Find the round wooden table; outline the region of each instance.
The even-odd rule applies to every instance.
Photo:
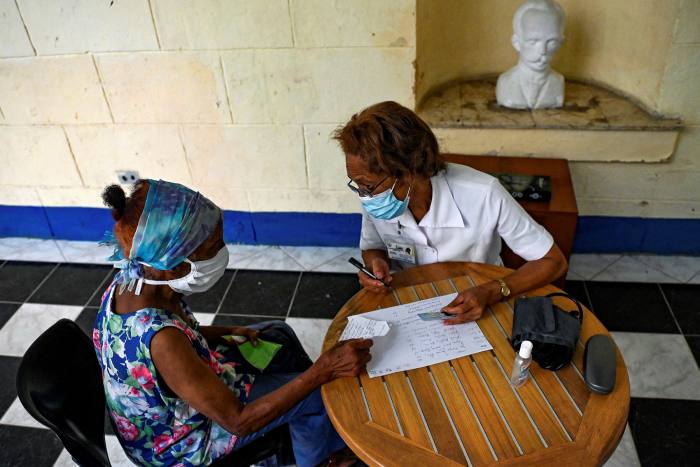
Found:
[[[323,399],[334,426],[348,445],[362,460],[371,465],[559,465],[600,465],[610,456],[619,442],[626,424],[630,398],[628,375],[621,355],[618,350],[616,386],[610,395],[599,395],[589,392],[582,377],[583,345],[591,335],[608,332],[590,311],[585,310],[580,341],[572,363],[556,372],[541,369],[535,362],[531,367],[531,379],[517,390],[509,384],[509,375],[515,355],[509,341],[513,314],[513,300],[493,305],[477,323],[493,347],[491,351],[483,352],[418,369],[372,378],[365,373],[356,378],[342,378],[322,386]],[[347,316],[455,292],[504,276],[511,271],[505,268],[473,263],[444,263],[417,267],[394,275],[393,292],[383,295],[360,291],[347,302],[335,318],[324,340],[324,350],[336,343],[347,322]],[[542,295],[559,290],[550,285],[525,295]],[[554,298],[555,303],[568,311],[575,306],[566,299]]]

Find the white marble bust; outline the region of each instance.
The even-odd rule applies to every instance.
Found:
[[[550,62],[563,41],[565,17],[563,9],[554,0],[526,0],[518,9],[513,18],[513,34],[511,40],[513,46],[519,54],[518,64],[499,76],[496,87],[497,103],[505,107],[523,109],[555,108],[563,106],[564,94],[564,76],[550,68]]]

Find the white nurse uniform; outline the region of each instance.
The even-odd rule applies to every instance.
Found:
[[[363,211],[360,246],[361,250],[376,249],[387,250],[400,253],[389,255],[395,260],[394,265],[400,267],[451,261],[467,261],[501,265],[500,252],[502,238],[516,254],[529,261],[542,258],[550,249],[554,242],[552,236],[540,225],[531,218],[494,177],[463,165],[448,164],[447,169],[431,177],[432,197],[430,208],[418,224],[409,209],[396,219],[382,220],[373,218]]]

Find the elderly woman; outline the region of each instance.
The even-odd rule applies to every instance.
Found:
[[[328,419],[319,392],[320,385],[340,376],[357,375],[369,359],[370,340],[348,341],[328,350],[313,365],[290,328],[280,322],[266,323],[256,329],[237,327],[200,326],[182,299],[183,295],[205,292],[221,278],[228,263],[228,251],[223,243],[222,211],[204,196],[178,184],[149,180],[139,183],[129,199],[119,186],[109,186],[102,195],[116,222],[114,233],[119,272],[103,297],[93,332],[93,339],[102,371],[107,404],[121,443],[130,458],[140,465],[206,465],[248,443],[277,426],[289,423],[296,462],[303,466],[317,465],[339,451],[345,446]],[[282,348],[263,373],[245,362],[234,343],[232,347],[216,346],[228,334],[248,337],[254,345],[260,337],[282,343]]]
[[[443,311],[456,315],[446,324],[455,324],[478,319],[487,306],[505,298],[548,283],[561,276],[567,269],[566,260],[548,232],[533,220],[505,190],[495,178],[466,166],[446,164],[440,155],[436,138],[426,123],[410,110],[394,102],[383,102],[374,105],[353,116],[346,125],[336,130],[334,137],[340,144],[345,154],[349,188],[359,195],[363,210],[360,246],[365,264],[379,279],[391,283],[390,259],[396,269],[438,262],[461,261],[502,264],[500,257],[501,238],[516,253],[527,261],[521,268],[504,278],[462,291]],[[363,273],[359,273],[360,284],[372,291],[384,292],[387,287]]]

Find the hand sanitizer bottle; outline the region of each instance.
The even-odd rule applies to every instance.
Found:
[[[529,371],[528,369],[532,361],[531,354],[533,345],[532,342],[526,340],[521,343],[519,351],[516,355],[511,375],[510,383],[515,387],[519,387],[526,383],[529,376]]]

